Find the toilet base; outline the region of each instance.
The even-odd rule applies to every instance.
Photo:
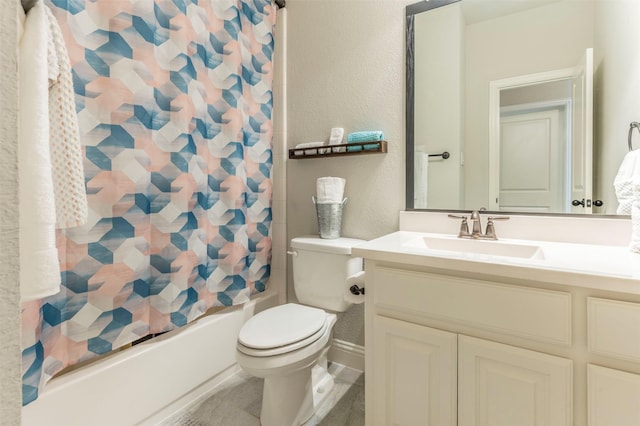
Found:
[[[327,398],[334,386],[334,381],[327,369],[326,350],[318,363],[283,376],[278,375],[265,377],[263,390],[262,409],[260,418],[262,426],[299,426],[309,420],[316,410]]]

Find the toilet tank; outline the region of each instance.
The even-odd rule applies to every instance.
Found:
[[[363,270],[363,259],[359,257],[351,257],[351,248],[365,241],[351,238],[323,239],[317,237],[300,237],[291,239],[294,290],[298,301],[303,304],[321,308],[336,312],[342,312],[348,309],[352,304],[345,299],[346,283],[347,277]]]

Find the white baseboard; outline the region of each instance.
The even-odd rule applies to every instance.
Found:
[[[328,354],[328,360],[354,369],[360,371],[364,371],[364,347],[353,343],[338,339],[333,339],[331,347]]]

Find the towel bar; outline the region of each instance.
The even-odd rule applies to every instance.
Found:
[[[450,157],[450,153],[446,151],[440,154],[428,154],[428,157],[442,157],[443,159],[447,159]]]

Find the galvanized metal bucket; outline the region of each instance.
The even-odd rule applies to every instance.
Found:
[[[341,232],[342,214],[343,208],[347,201],[347,197],[340,203],[317,203],[316,197],[312,195],[312,201],[316,207],[319,233],[321,238],[328,239],[335,239],[341,237]]]

